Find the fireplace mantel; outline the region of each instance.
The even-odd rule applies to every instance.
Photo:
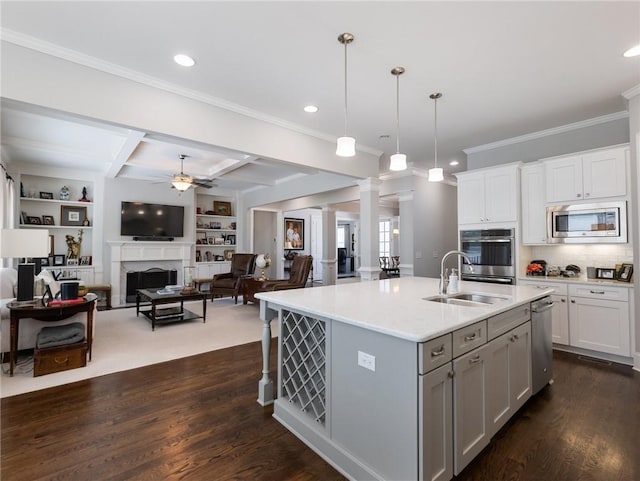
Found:
[[[122,279],[122,263],[158,261],[176,261],[180,267],[185,267],[190,265],[193,242],[177,242],[173,241],[169,242],[157,241],[107,241],[110,247],[111,259],[111,264],[110,275],[112,291],[112,302],[116,305],[121,305],[125,303],[125,291]],[[182,273],[179,271],[178,282],[182,282]]]

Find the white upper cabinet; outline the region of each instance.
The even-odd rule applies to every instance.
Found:
[[[517,221],[518,205],[518,164],[475,172],[467,172],[458,174],[458,224],[474,224],[508,222],[513,222]]]
[[[546,244],[547,240],[546,223],[545,188],[545,182],[544,167],[542,164],[524,165],[521,170],[521,193],[522,215],[522,244],[527,245]]]
[[[628,150],[625,146],[598,151],[544,161],[546,178],[546,203],[589,200],[596,200],[602,198],[627,196],[626,175],[626,154]]]

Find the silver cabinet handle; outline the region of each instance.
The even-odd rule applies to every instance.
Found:
[[[581,196],[581,194],[578,193],[577,196],[579,199]]]
[[[572,299],[571,302],[571,303],[575,304],[576,302],[576,301]]]
[[[478,363],[480,360],[480,356],[478,353],[477,355],[470,359],[469,358],[469,363],[472,364]]]
[[[449,378],[453,378],[455,375],[455,371],[449,371],[447,374]]]
[[[511,342],[516,342],[514,341],[519,339],[519,336],[516,334],[515,334],[511,337],[510,341],[511,339]]]
[[[586,194],[585,192],[585,197],[589,197],[590,195],[591,194],[587,192]]]
[[[566,299],[561,299],[561,301],[562,303],[566,303]]]
[[[436,352],[436,350],[432,350],[431,353],[431,357],[437,357],[443,355],[445,352],[445,348],[443,344]]]
[[[473,334],[468,335],[464,336],[464,341],[471,341],[475,339],[477,335],[478,334],[474,332]]]
[[[605,293],[605,291],[598,291],[590,290],[590,293],[593,294],[604,295]]]

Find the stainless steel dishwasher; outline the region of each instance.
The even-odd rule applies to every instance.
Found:
[[[550,296],[548,296],[531,303],[531,310],[532,314],[531,318],[532,330],[531,338],[532,348],[532,389],[533,395],[537,393],[548,384],[552,382],[552,309],[554,304]]]

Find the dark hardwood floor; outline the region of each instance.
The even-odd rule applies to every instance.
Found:
[[[109,480],[336,480],[344,478],[271,417],[272,408],[262,408],[256,403],[257,383],[261,369],[260,343],[245,345],[3,399],[1,405],[1,481],[70,480],[78,481]],[[640,374],[622,366],[609,366],[581,360],[571,354],[555,353],[555,384],[528,402],[512,421],[500,431],[489,447],[455,479],[468,481],[527,480],[635,481],[640,479]]]

